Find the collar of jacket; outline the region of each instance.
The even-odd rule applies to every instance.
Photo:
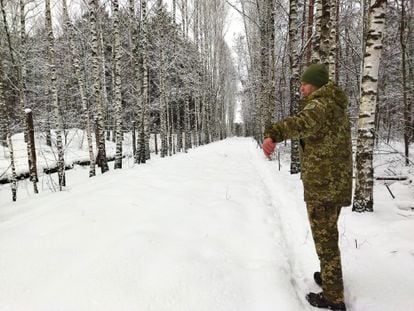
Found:
[[[333,81],[329,80],[328,83],[327,83],[318,89],[308,96],[306,97],[306,101],[309,101],[319,97],[323,96],[329,88],[333,87],[335,84]]]

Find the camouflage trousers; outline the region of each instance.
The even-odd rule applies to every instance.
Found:
[[[341,209],[342,208],[337,206],[309,203],[308,201],[307,205],[307,209],[313,237],[315,243],[316,251],[320,261],[322,284],[324,295],[330,302],[339,303],[344,302],[344,294],[342,273],[340,253],[338,242],[338,232],[337,223]]]

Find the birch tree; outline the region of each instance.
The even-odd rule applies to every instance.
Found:
[[[112,0],[113,16],[114,42],[114,103],[115,107],[116,127],[116,150],[115,163],[114,168],[118,169],[122,168],[122,143],[123,139],[122,124],[122,106],[121,83],[121,43],[119,31],[119,5],[118,0]]]
[[[83,72],[81,70],[81,63],[79,59],[79,52],[74,42],[75,29],[69,17],[66,0],[62,0],[63,20],[64,18],[65,32],[67,33],[69,40],[68,44],[70,49],[73,61],[73,65],[75,69],[75,73],[78,85],[81,100],[82,114],[86,132],[88,145],[88,151],[90,164],[89,173],[89,177],[92,177],[96,175],[95,166],[95,161],[93,149],[92,138],[92,129],[89,114],[88,105],[88,101],[86,95],[86,91]]]
[[[160,128],[161,150],[161,157],[166,157],[168,152],[167,131],[167,114],[168,116],[167,102],[165,86],[165,65],[166,65],[164,41],[164,33],[165,31],[163,21],[164,23],[164,16],[162,0],[158,0],[157,8],[158,12],[158,23],[159,49],[159,79],[159,83],[160,119]]]
[[[339,78],[339,56],[338,58],[339,50],[338,46],[339,44],[338,21],[339,17],[339,9],[338,0],[331,0],[330,13],[330,25],[329,48],[329,78],[333,81],[338,82]]]
[[[138,29],[138,25],[141,19],[141,14],[137,14],[135,11],[135,0],[129,0],[129,15],[131,23],[132,23],[130,31],[131,31],[131,43],[132,45],[131,52],[133,72],[133,94],[132,92],[133,99],[133,103],[135,114],[135,120],[137,121],[139,134],[140,135],[140,129],[142,125],[142,65],[141,61],[142,59],[139,46]],[[140,136],[138,136],[138,139],[133,142],[135,149],[134,155],[135,163],[140,163],[140,149],[135,147],[140,144],[139,143]],[[133,139],[135,136],[135,129],[134,131]]]
[[[48,41],[48,58],[49,68],[50,86],[52,98],[52,104],[54,111],[56,140],[56,144],[58,156],[57,162],[58,174],[59,189],[61,190],[66,185],[65,174],[64,152],[64,148],[62,138],[62,134],[64,129],[62,116],[60,110],[57,84],[56,71],[54,41],[55,41],[54,37],[52,24],[51,13],[50,0],[45,0],[46,7],[45,11],[46,17],[46,26]]]
[[[19,11],[20,23],[20,35],[19,58],[19,81],[18,85],[19,91],[19,101],[23,109],[27,107],[26,94],[27,90],[26,81],[27,74],[26,65],[26,33],[25,0],[20,0],[19,3],[20,13]],[[27,123],[24,136],[27,143],[26,145],[27,151],[28,163],[30,175],[30,179],[33,184],[34,193],[38,193],[37,184],[38,180],[35,162],[33,164],[31,159],[35,158],[33,154],[34,147],[33,149],[32,143],[28,138],[29,132],[29,128]]]
[[[268,126],[272,123],[272,119],[274,102],[273,103],[271,94],[273,91],[274,83],[272,75],[272,71],[274,66],[273,60],[274,60],[273,54],[274,48],[274,27],[273,0],[262,0],[259,13],[260,19],[260,60],[259,105],[262,117],[261,116],[262,127]]]
[[[140,131],[138,140],[138,144],[137,150],[138,154],[137,161],[139,163],[145,163],[147,159],[149,159],[149,102],[148,73],[148,31],[147,26],[148,22],[147,5],[147,0],[141,0],[141,19],[142,27],[141,25],[142,41],[142,94],[140,122]]]
[[[400,35],[400,40],[402,55],[401,61],[402,81],[402,87],[404,110],[404,145],[405,163],[407,166],[410,164],[409,157],[409,151],[410,143],[413,138],[414,128],[412,122],[412,105],[410,100],[408,96],[409,90],[407,80],[407,63],[406,58],[407,48],[408,28],[406,25],[406,5],[405,0],[401,0],[401,12]]]
[[[299,100],[299,95],[298,91],[299,83],[299,66],[298,43],[298,23],[297,4],[297,0],[290,0],[289,19],[289,53],[290,69],[291,73],[290,78],[290,96],[291,100],[290,105],[290,112],[292,116],[298,112]],[[299,147],[299,141],[292,138],[291,143],[291,166],[290,170],[291,174],[295,174],[300,172]]]
[[[11,183],[12,195],[12,200],[16,202],[17,196],[17,178],[14,157],[14,152],[9,123],[9,119],[7,105],[5,100],[3,78],[4,80],[3,68],[2,61],[0,61],[0,117],[2,125],[1,129],[6,135],[6,141],[9,153],[11,174],[9,174],[9,179]]]
[[[329,66],[329,41],[330,33],[330,0],[315,0],[316,12],[316,22],[312,52],[313,50],[312,59],[312,63],[322,63]]]
[[[356,159],[356,185],[353,203],[353,210],[358,212],[373,211],[373,185],[374,183],[373,154],[375,135],[375,114],[377,101],[378,85],[378,75],[382,49],[382,40],[385,27],[385,13],[387,2],[386,0],[371,0],[371,5],[369,15],[369,27],[364,57],[364,63],[361,90],[361,98],[358,127],[358,135]]]
[[[96,142],[98,151],[97,160],[98,164],[101,168],[101,172],[104,173],[108,171],[109,169],[107,161],[105,145],[104,127],[103,120],[103,107],[100,88],[101,82],[100,75],[99,60],[99,56],[98,52],[99,46],[97,31],[97,13],[99,9],[99,0],[90,0],[89,5],[90,12],[91,42],[92,63],[93,71],[93,98],[96,105],[97,117],[97,127],[96,131],[98,132],[99,139],[100,140]]]

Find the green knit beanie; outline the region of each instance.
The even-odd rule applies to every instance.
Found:
[[[325,65],[321,64],[312,64],[306,69],[301,78],[301,81],[304,82],[311,84],[317,87],[320,87],[326,84],[329,80],[329,76],[328,71]]]

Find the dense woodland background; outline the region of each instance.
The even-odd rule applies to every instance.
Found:
[[[36,190],[36,169],[28,116],[33,115],[35,133],[41,133],[46,141],[57,150],[57,169],[61,189],[65,184],[65,132],[74,128],[84,130],[88,138],[90,176],[94,176],[96,163],[103,173],[108,170],[105,141],[113,140],[116,144],[115,168],[122,168],[122,141],[125,133],[132,134],[134,162],[143,163],[151,157],[150,139],[160,138],[160,153],[162,157],[233,135],[253,136],[260,144],[265,126],[298,111],[300,74],[311,62],[321,62],[329,66],[331,78],[345,89],[350,99],[349,113],[353,128],[356,158],[356,188],[354,200],[354,211],[373,210],[372,192],[374,175],[372,161],[375,142],[403,141],[405,146],[401,158],[405,165],[413,165],[413,156],[408,153],[413,140],[414,56],[414,2],[405,0],[388,1],[380,0],[236,0],[181,0],[163,1],[131,0],[122,2],[93,0],[80,2],[25,0],[1,0],[0,37],[0,72],[1,142],[10,152],[9,178],[15,191],[16,177],[13,164],[12,134],[25,132],[31,179]],[[242,34],[236,35],[231,46],[225,40],[230,10],[235,10],[242,18]],[[297,142],[292,141],[291,173],[300,172]]]

